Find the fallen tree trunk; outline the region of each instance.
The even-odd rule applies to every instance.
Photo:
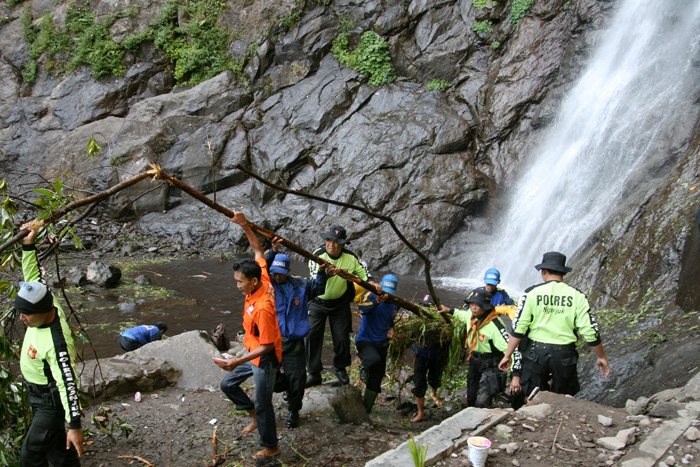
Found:
[[[396,225],[391,217],[376,213],[364,207],[326,198],[285,187],[267,180],[249,169],[240,164],[236,164],[236,168],[240,170],[268,186],[277,190],[303,197],[316,200],[350,209],[359,211],[369,216],[374,217],[388,223],[392,229],[402,242],[410,248],[424,263],[424,275],[426,280],[426,284],[435,304],[436,308],[440,308],[440,301],[433,287],[430,271],[431,267],[431,262],[424,254],[407,239]],[[450,322],[449,318],[445,316],[445,321]]]
[[[158,166],[151,164],[151,166],[155,172],[154,178],[163,180],[180,189],[209,207],[225,215],[229,218],[233,217],[235,212],[215,202],[182,181],[162,171]],[[269,239],[271,239],[276,236],[282,239],[282,243],[284,246],[307,259],[314,261],[320,264],[326,264],[333,267],[333,264],[288,240],[249,221],[248,223],[253,231]],[[434,317],[420,306],[401,297],[394,294],[386,293],[390,297],[386,300],[414,313],[429,319]],[[340,270],[338,274],[342,278],[357,284],[373,293],[377,293],[378,289],[372,284],[344,270]]]

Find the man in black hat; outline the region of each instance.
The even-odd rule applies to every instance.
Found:
[[[306,386],[322,384],[321,372],[323,368],[321,357],[326,319],[330,322],[334,353],[333,363],[338,380],[344,385],[350,382],[345,368],[351,364],[350,349],[350,335],[352,328],[350,304],[355,296],[354,283],[347,281],[339,276],[328,274],[324,293],[314,298],[309,305],[309,320],[311,329],[307,337],[308,373]],[[325,246],[318,249],[313,254],[327,260],[335,266],[357,276],[363,280],[368,280],[368,273],[354,253],[344,248],[347,238],[345,229],[340,226],[334,226],[327,232],[321,234]],[[315,280],[319,267],[318,263],[309,261],[310,280]],[[373,284],[381,290],[379,284]]]
[[[441,305],[440,313],[448,312],[453,314],[455,318],[467,324],[468,328],[465,346],[468,350],[468,358],[469,366],[467,386],[467,406],[490,407],[497,395],[505,390],[507,376],[506,372],[511,370],[510,363],[506,368],[499,370],[498,365],[508,346],[508,333],[504,324],[498,314],[494,311],[495,307],[491,303],[492,293],[481,287],[473,290],[465,301],[469,309],[451,309]],[[517,394],[520,389],[519,383],[521,367],[520,354],[515,350],[515,362],[512,369],[512,392]]]
[[[597,323],[591,311],[585,294],[563,282],[563,276],[572,270],[566,266],[566,256],[558,252],[549,252],[544,254],[542,262],[534,267],[542,274],[543,283],[533,286],[525,290],[517,312],[507,350],[499,366],[502,371],[509,367],[512,353],[519,345],[522,339],[527,335],[528,341],[525,348],[520,350],[523,355],[523,369],[520,383],[526,396],[536,387],[562,394],[575,395],[580,389],[577,374],[578,353],[576,349],[577,332],[582,335],[597,356],[596,367],[606,378],[611,371],[601,341]]]

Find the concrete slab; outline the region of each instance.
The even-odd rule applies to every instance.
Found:
[[[457,413],[440,424],[432,427],[414,438],[417,446],[428,445],[428,451],[425,466],[432,465],[451,454],[454,449],[454,441],[462,437],[464,431],[470,432],[478,427],[485,421],[491,418],[492,413],[483,409],[471,407]],[[369,467],[410,466],[414,464],[408,447],[407,442],[402,444],[370,461],[365,466]]]

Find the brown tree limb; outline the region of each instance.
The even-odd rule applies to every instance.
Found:
[[[131,456],[125,455],[123,456],[118,456],[117,459],[131,459],[139,461],[145,464],[149,467],[156,467],[155,465],[148,461],[140,457],[136,456]]]
[[[142,180],[154,175],[152,169],[113,186],[107,190],[70,203],[46,218],[42,219],[36,219],[32,222],[35,226],[40,227],[54,222],[62,217],[71,211],[83,206],[101,201],[124,189],[137,183]],[[0,253],[4,252],[7,248],[28,235],[29,231],[25,229],[20,231],[11,239],[0,246]]]
[[[235,167],[268,186],[283,192],[300,196],[351,209],[359,211],[388,223],[402,242],[408,246],[411,250],[419,256],[424,263],[424,273],[427,286],[435,304],[438,309],[440,308],[440,302],[433,286],[430,273],[431,261],[416,247],[406,238],[398,228],[391,217],[376,213],[363,207],[306,193],[279,185],[269,181],[247,168],[237,163]],[[444,320],[449,323],[451,318],[445,314],[441,314]]]
[[[154,177],[166,181],[211,208],[223,214],[229,218],[233,217],[235,212],[215,202],[182,181],[162,171],[158,166],[151,164],[152,169],[155,173]],[[276,236],[280,237],[284,246],[307,259],[314,261],[318,263],[333,266],[330,262],[316,255],[288,240],[283,238],[276,234],[255,224],[248,222],[253,231],[269,239],[271,239]],[[427,318],[433,318],[430,314],[418,305],[394,294],[386,293],[389,297],[387,300],[401,307]],[[344,279],[353,282],[374,293],[378,293],[378,289],[372,284],[344,270],[340,270],[338,275]]]

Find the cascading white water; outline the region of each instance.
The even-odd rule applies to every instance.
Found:
[[[520,291],[541,279],[533,267],[546,251],[557,250],[571,256],[601,224],[623,204],[642,174],[649,176],[665,162],[678,156],[672,153],[673,144],[688,137],[694,123],[686,121],[696,97],[694,87],[698,85],[698,67],[700,39],[700,0],[623,0],[591,61],[562,103],[555,120],[523,162],[523,169],[512,176],[507,210],[496,214],[500,228],[477,257],[470,256],[465,277],[478,280],[488,267],[501,269],[505,285]]]

